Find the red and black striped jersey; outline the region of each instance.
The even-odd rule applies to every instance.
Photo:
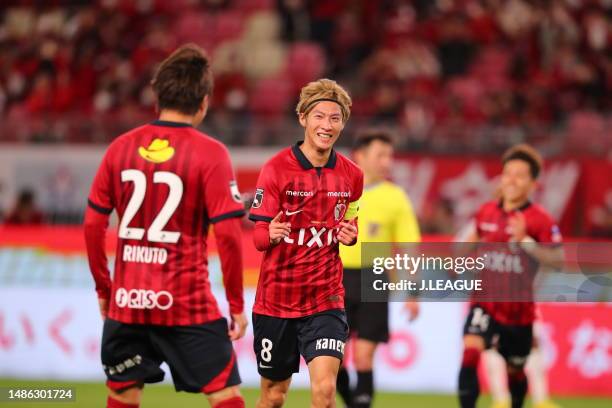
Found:
[[[184,325],[204,323],[221,317],[217,303],[212,294],[208,277],[207,237],[210,224],[244,215],[244,210],[227,150],[223,144],[185,124],[158,120],[121,135],[110,145],[95,177],[88,200],[89,207],[99,213],[110,214],[115,208],[119,217],[118,239],[112,287],[107,287],[106,265],[95,265],[90,253],[90,266],[96,280],[99,297],[110,300],[109,317],[122,322],[167,325]],[[242,266],[241,261],[223,274],[232,274],[231,286],[226,290],[231,312],[241,312],[243,307]],[[229,255],[241,259],[241,253]],[[88,241],[88,252],[92,252],[91,245]]]
[[[300,149],[300,142],[292,147],[284,149],[266,163],[260,173],[254,200],[250,213],[250,219],[257,222],[269,222],[282,211],[282,222],[291,222],[291,234],[277,245],[267,249],[262,262],[253,313],[288,318],[307,316],[325,310],[344,307],[344,290],[342,284],[342,265],[339,255],[339,243],[336,236],[340,224],[344,219],[350,204],[358,201],[363,192],[363,173],[352,161],[332,150],[329,160],[324,167],[314,167]]]
[[[497,301],[491,302],[477,301],[490,315],[500,323],[512,325],[522,325],[531,324],[535,318],[535,306],[533,301],[528,301],[524,299],[533,299],[533,285],[535,276],[538,272],[539,264],[536,260],[522,251],[515,250],[508,247],[505,251],[500,245],[492,245],[493,253],[488,253],[485,269],[481,272],[484,285],[491,295],[496,293],[508,297],[520,299],[522,301],[508,302]],[[486,243],[496,243],[509,242],[511,238],[511,232],[508,227],[508,221],[515,211],[520,211],[524,216],[528,235],[539,243],[555,245],[560,244],[562,240],[559,228],[545,209],[538,205],[528,202],[517,210],[510,212],[505,211],[500,201],[492,201],[485,204],[480,208],[475,217],[476,227],[480,242],[485,243],[480,249],[486,250]],[[480,294],[477,296],[488,296]]]

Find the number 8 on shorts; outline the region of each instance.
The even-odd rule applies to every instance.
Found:
[[[265,362],[270,362],[272,358],[271,352],[273,345],[273,344],[271,340],[267,338],[263,338],[261,342],[262,347],[261,354],[261,359]]]

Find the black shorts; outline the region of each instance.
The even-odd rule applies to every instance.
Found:
[[[533,325],[508,325],[499,323],[494,319],[481,307],[477,305],[472,305],[464,326],[464,335],[469,334],[481,336],[484,339],[486,348],[495,347],[508,363],[515,366],[524,366],[532,347],[533,337]]]
[[[354,336],[359,339],[363,339],[378,343],[383,343],[389,341],[389,319],[388,302],[361,302],[361,270],[357,269],[345,269],[343,276],[343,283],[345,290],[345,307],[349,329],[350,337]],[[386,274],[379,278],[386,280]]]
[[[332,356],[342,360],[346,341],[348,336],[348,326],[344,310],[334,309],[299,318],[281,318],[253,313],[254,341],[254,350],[256,355],[258,371],[262,377],[276,381],[286,380],[299,371],[300,355],[309,363],[314,358],[320,356]]]
[[[201,392],[208,394],[241,383],[235,355],[227,333],[228,327],[226,319],[222,318],[205,324],[181,326],[169,326],[128,324],[109,319],[105,320],[104,325],[101,352],[102,363],[108,380],[106,385],[117,391],[145,383],[153,383],[163,381],[164,371],[160,369],[161,362],[166,362],[170,368],[176,391]]]

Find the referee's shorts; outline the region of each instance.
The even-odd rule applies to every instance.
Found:
[[[349,329],[349,337],[354,337],[378,343],[386,343],[389,339],[389,319],[388,302],[361,302],[361,269],[344,268],[343,283],[345,290],[345,308]],[[385,273],[379,279],[388,280]]]

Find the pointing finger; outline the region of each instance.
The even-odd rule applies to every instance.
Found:
[[[272,219],[271,223],[272,222],[280,222],[280,220],[282,216],[283,213],[282,210]]]

